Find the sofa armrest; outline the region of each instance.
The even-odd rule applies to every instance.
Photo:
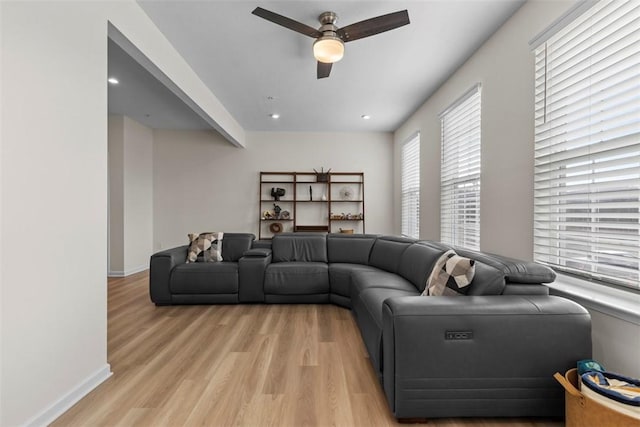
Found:
[[[415,416],[417,401],[432,417],[449,416],[456,413],[461,416],[480,416],[487,405],[491,406],[490,396],[496,397],[496,405],[503,399],[519,395],[526,406],[527,400],[543,402],[548,411],[547,415],[562,413],[563,394],[553,381],[553,373],[575,366],[576,360],[591,358],[591,329],[590,316],[584,308],[569,300],[550,296],[502,296],[443,297],[392,297],[383,302],[383,386],[390,406],[396,416],[401,418]],[[459,410],[460,402],[465,399],[469,400],[464,415]],[[484,394],[489,400],[483,402],[477,397]],[[506,415],[513,407],[504,409]]]
[[[272,260],[271,249],[255,248],[245,252],[244,256],[238,261],[239,279],[239,302],[244,303],[251,303],[264,302],[264,282],[265,270]]]
[[[169,285],[171,272],[175,266],[186,262],[188,249],[188,245],[182,246],[166,250],[153,254],[150,259],[150,264],[149,287],[151,300],[157,305],[166,305],[172,303]]]

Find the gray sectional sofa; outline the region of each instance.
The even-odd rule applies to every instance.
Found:
[[[187,245],[153,254],[150,266],[150,296],[156,305],[230,303],[331,303],[351,309],[394,416],[400,418],[527,416],[562,416],[564,406],[563,390],[553,380],[552,374],[575,366],[576,360],[591,358],[591,328],[589,314],[584,308],[566,299],[548,295],[548,288],[542,284],[554,281],[555,273],[543,265],[454,247],[458,254],[475,260],[475,275],[467,297],[420,297],[436,260],[451,247],[440,243],[389,236],[300,233],[284,233],[274,236],[273,241],[255,241],[252,234],[225,232],[222,249],[223,263],[186,263]]]

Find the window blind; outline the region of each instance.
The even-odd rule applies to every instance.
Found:
[[[420,135],[418,133],[405,142],[402,147],[401,164],[401,204],[402,208],[401,219],[402,225],[401,227],[403,235],[415,238],[419,238],[419,206],[420,184]]]
[[[608,282],[639,288],[640,242],[640,1],[600,1],[564,28],[535,49],[535,163],[534,196],[534,259],[558,269]]]
[[[480,186],[481,152],[481,86],[477,84],[441,114],[441,240],[446,243],[471,249],[479,250],[480,244]]]

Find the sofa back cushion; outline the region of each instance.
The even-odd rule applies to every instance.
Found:
[[[437,261],[446,251],[446,249],[436,247],[422,242],[410,245],[404,252],[399,267],[398,272],[401,276],[413,283],[420,292],[424,291],[428,279]]]
[[[298,261],[303,262],[328,262],[327,255],[326,235],[315,233],[281,233],[275,235],[272,240],[272,246],[273,262],[294,262]]]
[[[378,237],[373,245],[369,259],[369,265],[376,267],[389,272],[397,273],[401,262],[402,256],[406,249],[413,244],[416,240],[407,238],[390,236],[381,236],[383,237]]]
[[[222,249],[222,255],[223,261],[230,262],[236,262],[243,256],[244,252],[250,249],[255,238],[255,235],[250,233],[226,233],[225,231],[224,235]]]
[[[370,253],[377,236],[364,234],[328,234],[327,239],[328,262],[333,263],[346,263],[367,265],[369,260]]]

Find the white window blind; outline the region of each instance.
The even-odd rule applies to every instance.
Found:
[[[534,195],[534,259],[559,269],[604,281],[639,288],[640,269],[640,1],[600,1],[535,49],[535,172]]]
[[[441,142],[442,146],[441,173],[441,241],[471,249],[479,250],[480,244],[480,185],[481,151],[481,86],[478,84],[460,98],[440,115],[441,123]]]
[[[401,202],[402,210],[401,214],[402,230],[403,235],[415,238],[419,238],[419,206],[420,184],[420,135],[418,133],[404,143],[402,147],[401,166]]]

